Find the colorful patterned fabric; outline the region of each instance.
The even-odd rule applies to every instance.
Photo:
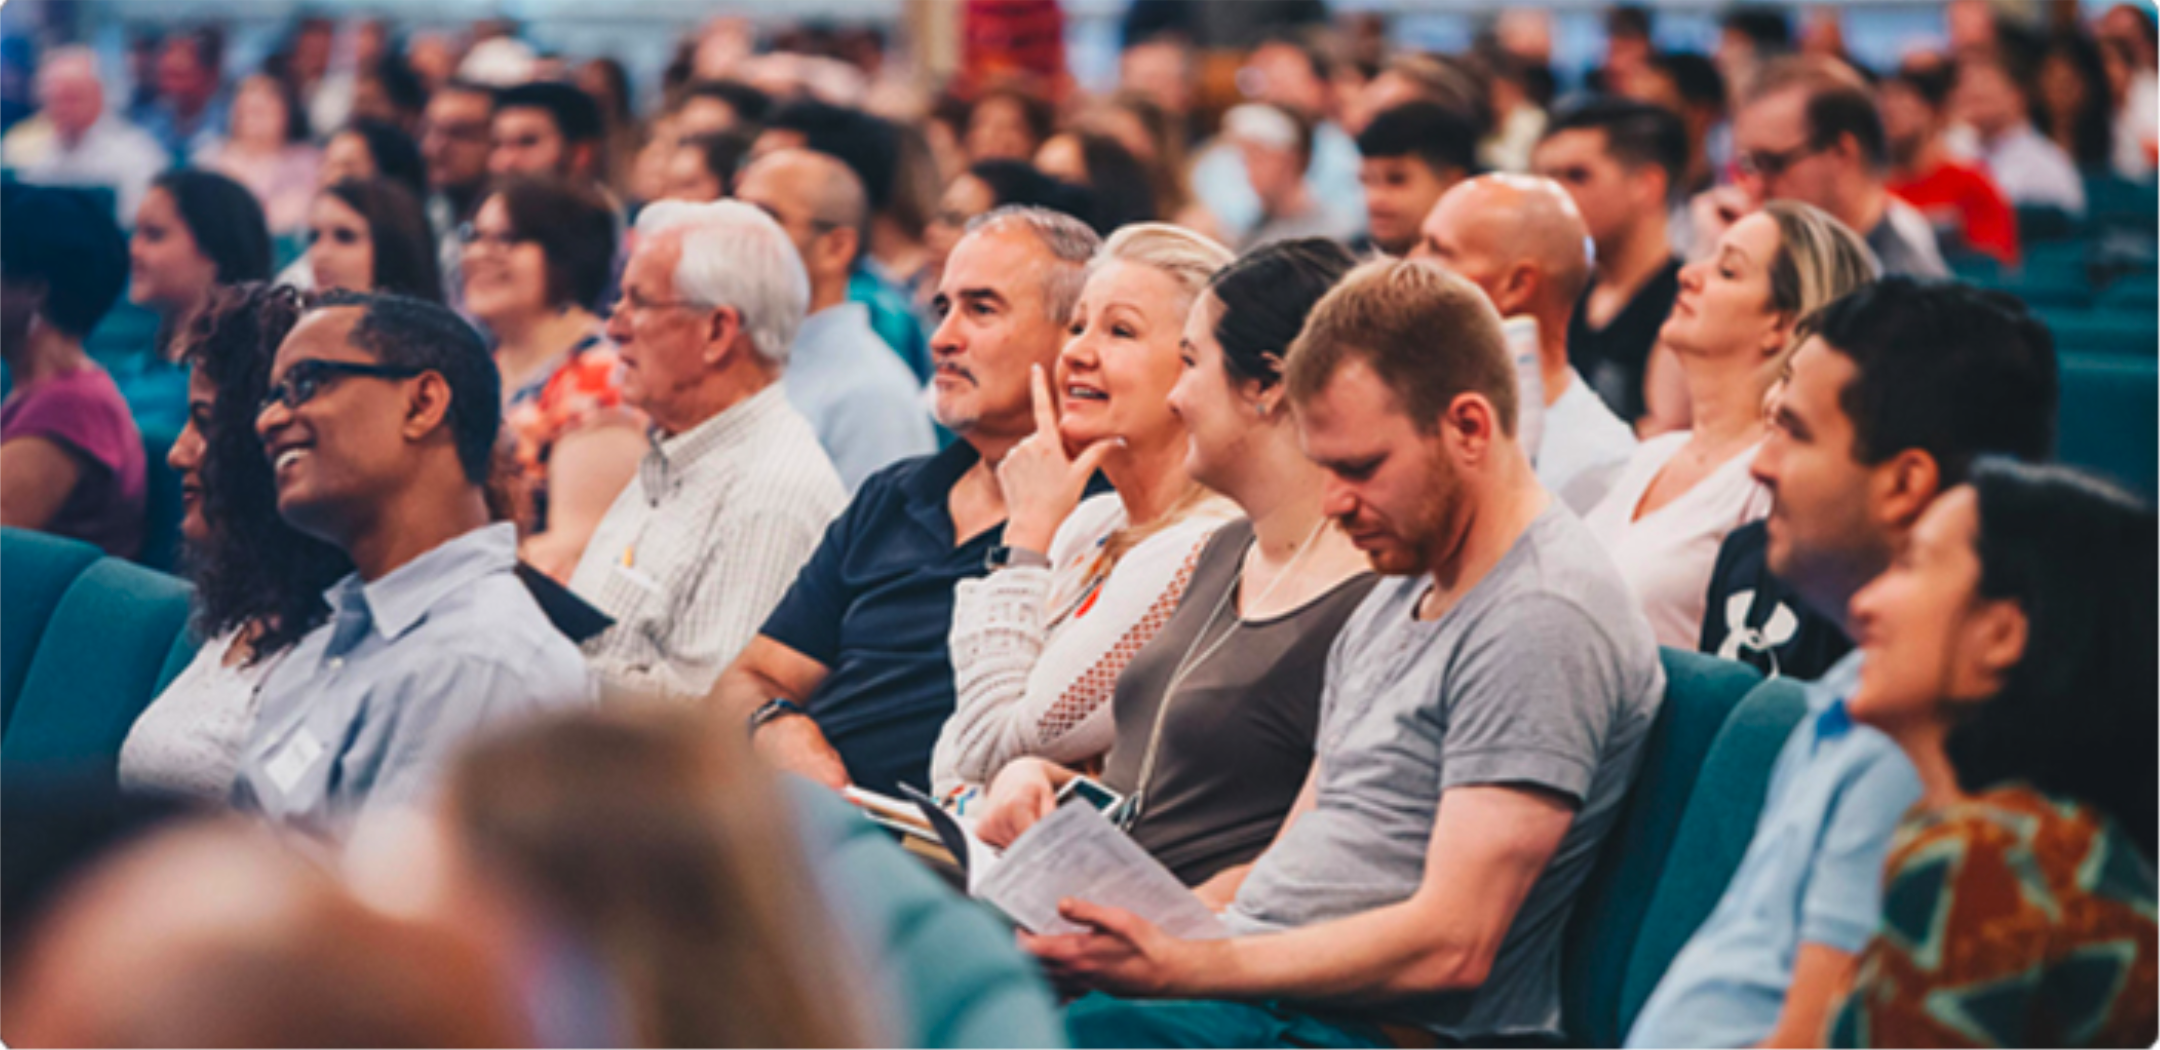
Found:
[[[572,348],[556,366],[509,395],[503,425],[512,442],[520,481],[529,496],[533,531],[545,530],[547,462],[554,443],[566,433],[608,417],[642,425],[634,411],[623,405],[620,387],[620,360],[613,345],[596,333]]]
[[[1996,789],[1946,810],[1911,815],[1896,834],[1886,869],[1883,924],[1861,958],[1853,989],[1829,1032],[1831,1046],[2148,1046],[2156,1039],[2155,876],[2153,866],[2120,830],[2087,806],[2058,802],[2025,786]]]

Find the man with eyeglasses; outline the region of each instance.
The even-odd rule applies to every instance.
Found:
[[[424,799],[460,742],[491,725],[550,709],[591,703],[593,692],[583,661],[516,576],[516,532],[510,523],[491,523],[484,491],[501,417],[498,374],[477,333],[442,306],[402,297],[333,293],[306,314],[278,349],[256,428],[273,466],[279,512],[293,527],[346,551],[356,570],[325,593],[330,618],[281,659],[258,690],[259,705],[234,789],[234,801],[280,825],[336,840],[363,834],[381,818]]]
[[[1770,200],[1794,200],[1815,205],[1863,235],[1887,274],[1947,278],[1948,271],[1927,218],[1888,191],[1889,157],[1884,127],[1871,90],[1848,66],[1831,59],[1795,56],[1768,63],[1744,92],[1733,126],[1739,185],[1709,191],[1697,198],[1693,211],[1699,246],[1711,243],[1732,222]]]
[[[848,301],[849,279],[861,251],[868,205],[860,181],[840,160],[813,151],[791,149],[765,154],[740,174],[735,197],[769,214],[786,231],[805,267],[810,285],[809,311],[791,349],[784,384],[789,401],[810,421],[850,495],[871,474],[900,459],[932,453],[937,447],[919,385],[892,349],[873,331],[867,306]]]
[[[572,591],[614,619],[614,625],[583,646],[606,694],[699,698],[756,633],[847,500],[840,481],[809,423],[790,405],[780,381],[810,296],[809,282],[786,233],[770,216],[740,201],[674,202],[648,204],[638,218],[636,244],[606,331],[619,350],[622,398],[649,418],[651,447],[630,482],[597,526],[569,583]]]

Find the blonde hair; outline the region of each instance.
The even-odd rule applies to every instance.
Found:
[[[802,842],[777,779],[753,757],[739,726],[715,724],[708,714],[661,701],[628,699],[603,708],[535,718],[471,746],[450,769],[446,793],[452,830],[482,870],[520,891],[593,952],[616,986],[634,1046],[878,1046],[837,921],[815,890]]]
[[[1778,225],[1780,242],[1769,269],[1771,307],[1791,321],[1794,334],[1777,356],[1780,367],[1802,340],[1807,321],[1815,312],[1880,276],[1880,264],[1860,235],[1822,209],[1795,201],[1783,200],[1767,203],[1762,210]]]
[[[1216,273],[1236,259],[1234,253],[1215,240],[1185,228],[1167,223],[1147,222],[1122,226],[1105,241],[1088,266],[1090,274],[1107,262],[1117,261],[1150,267],[1173,278],[1188,310]],[[1149,537],[1172,526],[1221,497],[1193,481],[1167,511],[1153,521],[1120,529],[1104,545],[1100,569],[1106,575],[1122,556]],[[1177,319],[1181,328],[1184,318]]]
[[[1116,230],[1097,252],[1090,264],[1090,273],[1109,261],[1121,261],[1150,267],[1164,273],[1177,282],[1188,304],[1204,289],[1215,273],[1235,260],[1235,254],[1217,241],[1183,227],[1159,222],[1128,224]]]

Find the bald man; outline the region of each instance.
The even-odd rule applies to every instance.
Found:
[[[848,301],[848,282],[861,252],[868,209],[863,185],[845,164],[824,153],[784,148],[756,159],[737,179],[736,197],[769,213],[790,236],[810,279],[810,311],[795,341],[783,381],[788,399],[811,423],[851,496],[867,476],[898,460],[933,453],[937,446],[919,386],[898,355],[872,330],[866,305]]]
[[[149,133],[106,111],[98,61],[94,52],[84,47],[62,47],[51,52],[38,70],[35,86],[42,112],[13,129],[0,144],[0,160],[24,181],[39,184],[105,186],[116,190],[117,222],[129,228],[153,177],[170,165],[169,155]]]
[[[1480,287],[1515,332],[1524,327],[1517,319],[1533,321],[1544,407],[1542,434],[1533,460],[1543,485],[1580,513],[1597,503],[1636,444],[1632,429],[1611,412],[1568,361],[1567,338],[1570,318],[1590,277],[1592,261],[1587,230],[1573,200],[1559,183],[1540,177],[1496,173],[1461,182],[1440,198],[1421,226],[1419,243],[1411,255],[1437,262]]]

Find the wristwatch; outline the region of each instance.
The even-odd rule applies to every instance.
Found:
[[[1043,553],[1029,548],[999,545],[991,547],[985,559],[986,568],[992,572],[1009,567],[1049,568],[1051,564],[1049,557]]]
[[[798,704],[786,698],[773,698],[760,707],[748,718],[747,729],[752,736],[765,724],[785,716],[801,716],[808,717],[808,712]]]

